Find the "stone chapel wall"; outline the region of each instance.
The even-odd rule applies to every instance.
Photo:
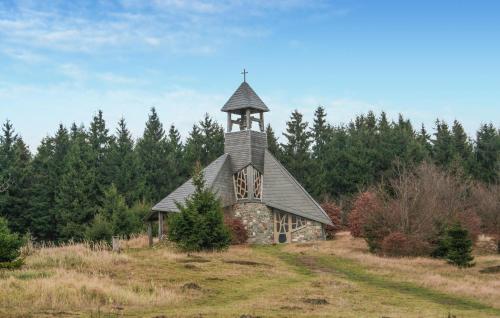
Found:
[[[248,243],[253,244],[271,244],[274,242],[273,223],[273,214],[272,210],[262,203],[254,202],[247,202],[245,203],[239,203],[234,205],[233,212],[235,217],[240,219],[246,228],[248,235]]]

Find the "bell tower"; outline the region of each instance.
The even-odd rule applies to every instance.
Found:
[[[270,111],[264,103],[246,81],[246,70],[243,70],[244,80],[229,99],[220,110],[227,113],[227,131],[225,135],[225,152],[230,155],[233,172],[235,173],[249,165],[251,165],[261,172],[263,172],[264,160],[264,154],[267,147],[267,137],[265,132],[264,119],[264,113]],[[232,130],[236,125],[239,129]]]
[[[220,111],[227,112],[227,132],[232,132],[234,124],[238,126],[240,131],[247,130],[252,130],[252,126],[253,122],[257,122],[259,131],[263,133],[265,129],[264,122],[264,112],[269,112],[268,108],[246,81],[246,75],[248,72],[244,69],[242,73],[245,77],[243,82],[222,108]]]

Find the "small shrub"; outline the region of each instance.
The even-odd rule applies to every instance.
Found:
[[[446,258],[449,263],[455,265],[459,267],[470,267],[476,265],[472,262],[474,258],[471,254],[472,250],[472,241],[469,237],[468,231],[459,223],[456,223],[447,229],[446,236],[447,253]]]
[[[97,214],[94,219],[91,225],[86,229],[85,236],[87,240],[95,242],[104,241],[110,243],[113,235],[112,225],[111,222],[107,221],[105,217],[101,214]]]
[[[180,211],[171,215],[168,220],[168,238],[182,249],[186,251],[217,250],[222,250],[227,248],[231,242],[231,237],[229,229],[225,226],[223,214],[220,200],[216,196],[209,188],[205,187],[205,182],[202,170],[198,162],[193,176],[192,181],[196,191],[182,204],[177,205]]]
[[[342,229],[341,220],[341,210],[335,203],[331,201],[328,201],[320,205],[327,214],[331,220],[333,224],[334,225],[327,225],[325,228],[326,239],[332,239],[334,238],[336,233]]]
[[[7,262],[11,262],[15,260],[19,257],[21,252],[21,248],[24,244],[24,240],[16,233],[12,233],[8,227],[8,224],[6,219],[0,217],[0,262],[4,263]]]
[[[229,230],[231,235],[231,244],[235,245],[238,244],[243,244],[247,242],[248,236],[247,231],[245,227],[240,219],[234,218],[226,217],[224,221],[224,222],[226,226]]]
[[[428,254],[430,250],[430,246],[427,242],[423,241],[416,237],[409,236],[400,232],[393,232],[383,238],[381,245],[381,253],[386,256],[390,256],[394,257],[401,256],[415,256]]]
[[[364,226],[366,217],[375,210],[379,209],[379,204],[378,200],[373,192],[368,192],[368,191],[360,194],[356,199],[353,205],[353,208],[350,213],[348,217],[349,228],[352,236],[357,237],[363,237]]]

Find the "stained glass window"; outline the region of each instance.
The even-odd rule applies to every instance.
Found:
[[[247,168],[245,168],[237,172],[234,176],[234,185],[236,197],[238,199],[243,199],[248,198],[248,194],[247,175]]]

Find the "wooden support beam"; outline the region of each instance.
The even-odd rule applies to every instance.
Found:
[[[231,132],[232,131],[232,127],[233,121],[231,119],[231,112],[228,112],[227,115],[227,128],[228,132]]]
[[[163,234],[163,214],[162,212],[158,212],[158,234],[159,240],[162,240]]]
[[[261,132],[264,132],[265,131],[264,120],[264,114],[261,110],[260,115],[259,127]]]
[[[248,130],[252,129],[251,128],[252,123],[251,120],[251,116],[250,109],[246,109],[246,117],[245,115],[246,123],[246,127],[244,127]]]
[[[153,245],[153,241],[152,228],[153,224],[152,226],[152,221],[149,221],[148,224],[147,232],[148,236],[149,247],[152,247]]]

